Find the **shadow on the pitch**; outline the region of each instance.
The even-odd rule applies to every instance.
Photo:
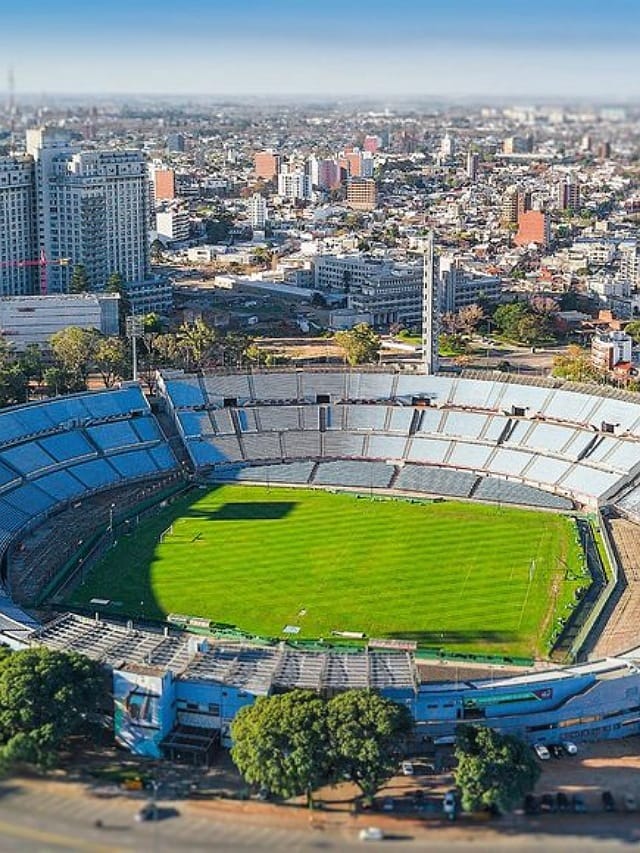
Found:
[[[296,506],[296,502],[283,502],[258,501],[254,502],[227,502],[211,513],[189,513],[194,517],[200,516],[212,521],[245,521],[278,520],[284,518],[291,513]]]
[[[390,639],[400,639],[415,641],[433,646],[445,646],[449,647],[463,644],[467,645],[473,643],[510,643],[517,639],[518,635],[514,631],[484,630],[472,630],[464,631],[447,630],[443,631],[415,631],[387,632],[384,636]]]

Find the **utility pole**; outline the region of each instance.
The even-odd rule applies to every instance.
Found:
[[[131,340],[132,345],[133,381],[138,381],[137,346],[137,339],[143,335],[144,329],[143,317],[132,315],[125,318],[126,337]]]

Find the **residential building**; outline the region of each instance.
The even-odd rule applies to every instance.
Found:
[[[280,171],[281,161],[280,155],[272,150],[267,150],[254,153],[254,170],[256,177],[267,181],[276,177]]]
[[[167,136],[166,146],[166,150],[171,153],[184,153],[186,149],[186,143],[185,136],[181,133],[172,133]]]
[[[175,171],[171,169],[154,169],[152,173],[152,177],[154,188],[154,198],[156,202],[169,201],[173,201],[176,197],[176,180]]]
[[[466,164],[466,174],[470,181],[474,182],[477,180],[479,159],[479,155],[475,152],[470,151],[467,153]]]
[[[598,332],[592,339],[591,354],[591,360],[594,367],[604,372],[612,370],[621,364],[627,364],[631,362],[632,358],[633,339],[623,331]]]
[[[536,244],[543,248],[547,248],[550,242],[550,223],[548,215],[545,212],[537,210],[531,210],[521,213],[518,219],[518,231],[514,239],[515,244],[519,246],[525,246],[531,244]]]
[[[189,239],[190,233],[190,221],[188,209],[182,206],[175,205],[156,212],[156,226],[157,236],[159,240],[166,244],[184,242]]]
[[[354,179],[350,180],[347,186],[347,202],[348,206],[355,210],[367,211],[374,210],[377,204],[377,189],[375,180],[369,178],[364,179]]]
[[[35,209],[34,161],[28,156],[0,157],[0,295],[24,295],[34,293],[38,291],[40,267],[33,263],[38,259],[38,248]]]
[[[287,169],[278,173],[278,196],[292,200],[311,200],[311,177],[304,170],[298,169],[290,171]]]
[[[148,242],[149,199],[146,160],[141,152],[120,150],[94,151],[74,151],[68,137],[58,131],[41,128],[27,133],[27,151],[34,158],[39,248],[50,263],[45,267],[46,289],[48,293],[67,293],[74,265],[81,264],[86,268],[90,290],[102,290],[111,274],[118,272],[126,284],[146,280],[150,274]],[[66,264],[55,264],[63,259]]]
[[[249,202],[249,214],[251,226],[253,230],[264,231],[267,221],[267,206],[265,198],[260,193],[255,193],[251,198]]]
[[[575,179],[569,177],[560,181],[557,188],[558,194],[557,202],[560,209],[565,210],[567,209],[577,211],[579,210],[581,205],[580,192],[580,187],[578,183]]]
[[[119,295],[110,293],[88,293],[86,294],[70,294],[14,296],[0,298],[0,335],[17,351],[24,351],[29,344],[36,344],[46,347],[52,335],[71,325],[85,329],[95,329],[105,335],[117,335],[119,330]]]

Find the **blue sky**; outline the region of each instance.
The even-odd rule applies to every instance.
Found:
[[[640,76],[637,69],[640,39],[640,0],[426,0],[341,0],[127,0],[40,0],[0,4],[0,70],[13,64],[18,92],[109,92],[229,94],[413,95],[456,96],[581,95],[612,99],[640,96]]]

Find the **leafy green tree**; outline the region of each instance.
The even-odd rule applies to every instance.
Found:
[[[626,333],[631,336],[636,344],[640,344],[640,320],[636,319],[628,323],[625,328]]]
[[[86,267],[82,264],[76,264],[73,269],[69,285],[69,292],[73,294],[78,294],[88,292],[89,288],[89,281]]]
[[[18,364],[28,380],[33,380],[37,382],[42,382],[44,370],[44,365],[42,352],[38,344],[33,343],[28,345],[18,359]]]
[[[337,332],[334,336],[335,343],[343,350],[346,361],[352,366],[376,361],[380,350],[380,338],[368,324],[361,323],[348,330]]]
[[[157,238],[151,243],[150,250],[150,258],[153,263],[159,263],[163,260],[164,256],[165,247],[161,240]]]
[[[102,337],[97,340],[94,353],[94,363],[100,374],[106,388],[112,387],[118,379],[123,378],[127,367],[127,351],[125,342],[120,338],[114,336],[110,337]]]
[[[540,315],[529,312],[523,315],[516,324],[515,333],[516,340],[529,345],[536,343],[543,335],[544,331],[544,320]]]
[[[286,694],[260,698],[255,703],[240,710],[230,727],[234,744],[231,751],[232,758],[247,783],[265,788],[278,797],[287,798],[304,794],[311,805],[313,791],[327,780],[329,767],[328,740],[325,702],[312,691],[295,690]]]
[[[177,346],[184,359],[186,368],[190,370],[202,368],[211,355],[213,349],[218,340],[218,336],[215,330],[209,326],[201,319],[197,319],[193,324],[185,323],[178,329],[176,337]]]
[[[330,751],[336,778],[348,777],[360,788],[365,798],[371,799],[379,788],[393,775],[412,727],[412,720],[408,709],[370,690],[349,690],[334,697],[328,702],[327,711]]]
[[[18,762],[26,762],[46,768],[55,765],[57,751],[67,738],[86,729],[88,716],[97,709],[104,694],[104,680],[98,664],[83,656],[58,652],[39,646],[0,657],[0,762],[9,765]]]
[[[45,370],[43,376],[43,380],[48,396],[56,396],[77,391],[84,390],[85,385],[82,381],[79,385],[72,375],[65,368],[58,366],[52,366]]]
[[[493,320],[501,333],[510,338],[517,339],[518,329],[518,324],[523,317],[529,312],[525,303],[514,302],[499,306],[494,313]]]
[[[461,794],[463,810],[470,811],[486,808],[496,808],[502,812],[509,812],[534,788],[540,774],[540,769],[528,744],[516,737],[502,734],[486,727],[460,726],[457,731],[456,748],[457,767],[454,773],[455,782]]]
[[[76,389],[86,387],[86,380],[94,359],[98,333],[93,330],[89,330],[78,327],[68,327],[51,336],[50,341],[52,351],[58,366],[68,373]]]

